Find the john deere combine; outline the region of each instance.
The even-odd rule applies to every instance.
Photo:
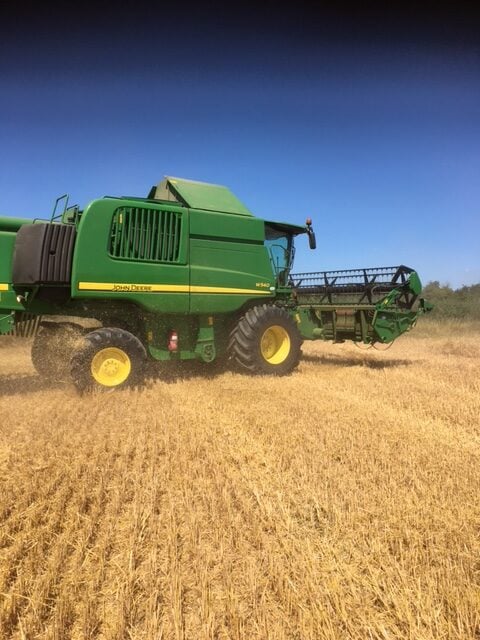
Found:
[[[66,367],[79,390],[115,388],[140,382],[148,359],[167,361],[195,359],[208,363],[221,358],[251,373],[282,375],[291,372],[298,364],[302,340],[350,340],[366,344],[389,343],[414,325],[419,314],[428,308],[420,297],[421,285],[417,273],[406,266],[292,274],[295,237],[306,233],[311,249],[315,248],[315,237],[309,219],[304,227],[255,217],[226,187],[168,177],[151,190],[147,197],[107,197],[95,200],[82,210],[64,201],[63,211],[47,220],[0,218],[0,333],[33,336],[32,361],[41,375],[63,376]]]

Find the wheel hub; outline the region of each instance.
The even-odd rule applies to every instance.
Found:
[[[130,374],[131,370],[131,362],[129,357],[123,350],[116,347],[108,347],[97,352],[93,358],[91,364],[91,372],[94,379],[101,385],[110,387],[117,386],[126,381]]]
[[[281,325],[274,325],[265,330],[261,338],[260,345],[261,353],[264,359],[271,364],[275,365],[284,362],[289,355],[291,346],[288,332]]]

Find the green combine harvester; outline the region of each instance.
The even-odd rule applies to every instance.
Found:
[[[53,379],[65,377],[66,370],[79,390],[109,389],[138,384],[143,378],[148,359],[160,361],[198,360],[208,363],[222,359],[252,374],[288,375],[298,364],[303,340],[352,341],[366,345],[387,344],[412,327],[429,305],[420,298],[421,284],[416,271],[404,266],[292,274],[295,237],[305,233],[313,250],[316,245],[310,219],[302,226],[264,220],[253,215],[226,187],[168,177],[151,190],[147,197],[106,197],[92,201],[85,209],[69,205],[67,196],[58,199],[50,221],[0,217],[0,333],[32,337],[32,361],[38,372]],[[63,212],[56,213],[63,200]]]

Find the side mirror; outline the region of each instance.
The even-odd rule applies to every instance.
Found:
[[[306,223],[306,228],[308,236],[309,242],[309,248],[312,250],[316,249],[316,239],[315,234],[312,227],[312,222],[310,218],[307,218]]]

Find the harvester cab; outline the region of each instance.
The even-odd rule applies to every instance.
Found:
[[[248,373],[282,375],[290,373],[299,363],[301,341],[321,339],[339,342],[347,339],[366,344],[389,343],[414,326],[418,316],[429,308],[420,298],[421,284],[416,272],[406,266],[292,274],[295,253],[294,240],[298,234],[307,234],[311,250],[317,245],[310,218],[305,226],[265,220],[256,216],[225,186],[167,177],[151,189],[147,197],[103,197],[82,208],[69,206],[67,196],[60,197],[49,221],[0,217],[0,332],[33,337],[32,360],[39,373],[59,380],[71,376],[79,390],[119,388],[138,383],[143,378],[146,360],[170,361],[195,359],[207,363],[220,359]]]
[[[265,221],[265,245],[268,251],[277,287],[284,287],[288,285],[290,273],[294,263],[295,251],[294,239],[296,235],[306,233],[306,229],[295,225],[291,225],[279,222],[269,222]]]

